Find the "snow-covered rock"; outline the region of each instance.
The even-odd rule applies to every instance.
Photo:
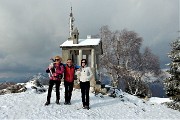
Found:
[[[47,90],[47,88],[42,85],[37,79],[32,80],[28,81],[25,85],[27,89],[39,94],[42,93],[46,92]]]
[[[24,92],[28,89],[22,84],[15,84],[7,86],[5,89],[0,90],[0,95],[8,94],[13,93],[17,93]]]

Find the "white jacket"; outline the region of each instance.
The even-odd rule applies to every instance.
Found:
[[[93,75],[93,74],[90,67],[83,67],[85,68],[81,68],[79,76],[80,76],[79,79],[82,83],[83,82],[90,81]]]

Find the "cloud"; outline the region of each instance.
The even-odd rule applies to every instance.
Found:
[[[66,20],[61,21],[63,17],[56,14],[57,8],[55,9],[52,7],[58,2],[56,1],[48,3],[48,1],[34,1],[36,0],[28,1],[16,0],[14,1],[1,1],[0,7],[0,11],[1,17],[0,23],[3,27],[0,28],[0,32],[1,37],[0,42],[1,42],[0,49],[1,52],[0,57],[0,73],[13,72],[23,72],[21,73],[28,72],[33,72],[42,71],[45,66],[48,62],[49,58],[57,54],[60,54],[60,50],[59,45],[61,43],[65,40],[66,32],[61,28]],[[62,14],[59,11],[58,14]]]
[[[159,55],[162,62],[162,64],[169,61],[166,54],[170,49],[169,43],[175,39],[176,39],[179,26],[179,0],[153,0],[149,1],[141,0],[112,0],[114,1],[106,0],[37,0],[5,0],[0,2],[0,40],[0,76],[9,73],[13,75],[16,73],[21,74],[43,71],[47,66],[49,62],[49,58],[58,54],[61,54],[61,50],[58,46],[62,43],[69,37],[69,15],[71,4],[73,7],[73,12],[75,19],[75,25],[78,29],[80,33],[80,38],[84,38],[90,34],[98,34],[101,26],[105,25],[109,25],[112,30],[121,30],[125,28],[129,30],[133,30],[139,34],[144,39],[143,46],[149,46],[155,54]]]

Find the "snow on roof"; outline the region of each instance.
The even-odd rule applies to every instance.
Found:
[[[100,42],[100,38],[92,39],[87,39],[89,38],[85,39],[80,39],[78,40],[78,44],[73,44],[73,40],[66,40],[62,45],[61,43],[60,47],[65,47],[78,46],[88,46],[93,45],[94,46],[99,44]]]

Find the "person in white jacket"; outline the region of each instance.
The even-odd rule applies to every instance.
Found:
[[[90,81],[93,75],[92,70],[91,72],[91,68],[86,66],[87,65],[87,61],[86,59],[82,59],[81,61],[81,65],[79,79],[80,83],[81,95],[82,99],[83,109],[89,109],[89,95],[90,85]]]

